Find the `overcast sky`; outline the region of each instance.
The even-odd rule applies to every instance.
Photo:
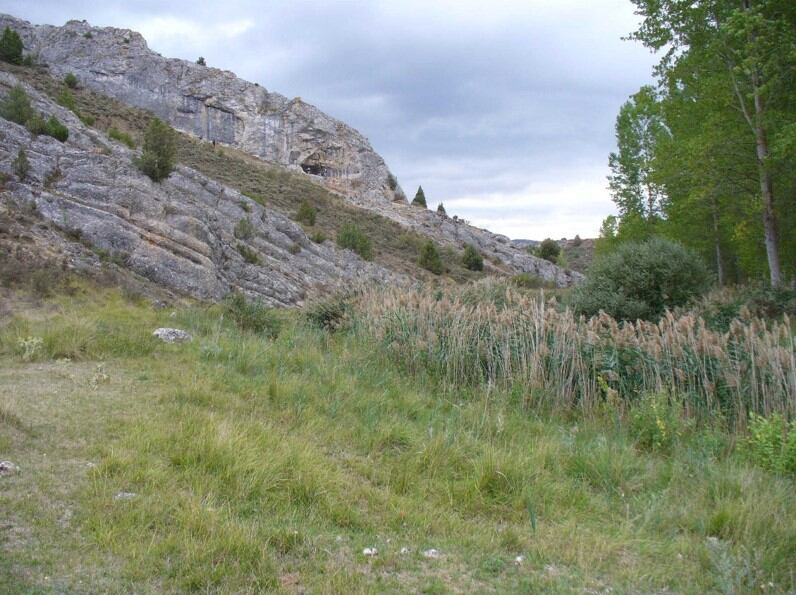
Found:
[[[410,197],[421,183],[432,209],[442,200],[448,212],[514,238],[595,237],[602,219],[614,209],[606,188],[607,154],[614,149],[613,122],[621,104],[651,78],[652,54],[635,43],[621,40],[637,23],[630,0],[530,0],[479,2],[469,0],[313,1],[226,0],[222,2],[187,1],[0,0],[0,10],[39,24],[62,24],[70,18],[85,19],[95,26],[113,25],[141,31],[151,48],[166,56],[193,60],[202,55],[210,65],[234,71],[240,76],[289,97],[297,96],[360,130],[384,158]]]

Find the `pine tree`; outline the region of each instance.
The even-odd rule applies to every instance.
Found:
[[[0,40],[0,60],[14,64],[22,64],[22,58],[23,43],[18,33],[7,26],[4,30]]]
[[[145,134],[142,154],[137,163],[138,167],[156,183],[168,177],[175,167],[176,153],[174,134],[171,128],[156,117],[151,122]]]
[[[414,206],[419,206],[427,209],[427,204],[425,195],[423,191],[422,186],[419,186],[416,194],[411,204]]]
[[[477,271],[482,271],[484,267],[483,257],[475,247],[471,245],[467,245],[465,248],[462,260],[463,264],[468,270]]]
[[[419,265],[437,275],[439,275],[443,272],[444,268],[440,255],[433,241],[429,240],[421,248],[419,261]]]
[[[446,210],[445,209],[443,203],[439,203],[438,207],[437,208],[437,213],[443,215],[443,216],[447,216]]]

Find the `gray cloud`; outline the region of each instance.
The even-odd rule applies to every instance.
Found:
[[[142,31],[152,48],[164,55],[192,59],[202,54],[210,64],[230,70],[288,96],[298,96],[361,130],[384,157],[409,194],[421,183],[432,204],[442,200],[449,212],[513,237],[595,236],[602,218],[614,209],[606,190],[607,155],[613,148],[613,121],[622,102],[648,80],[653,57],[637,45],[619,40],[634,28],[636,21],[629,0],[498,1],[487,5],[469,0],[379,2],[342,0],[326,2],[229,0],[220,4],[180,0],[100,3],[77,0],[10,1],[0,3],[0,9],[38,23],[60,24],[71,18],[84,18],[96,25],[122,26]]]

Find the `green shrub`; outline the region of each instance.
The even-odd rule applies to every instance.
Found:
[[[44,135],[45,134],[52,137],[61,142],[65,142],[68,138],[69,134],[68,128],[58,120],[55,116],[51,116],[46,122]]]
[[[351,303],[343,296],[337,296],[330,299],[313,303],[309,305],[305,308],[305,316],[309,323],[314,326],[321,329],[334,332],[342,329],[347,326],[352,308]]]
[[[272,308],[267,307],[260,302],[247,300],[243,293],[235,291],[231,293],[224,299],[223,306],[225,314],[230,317],[238,328],[273,338],[278,336],[281,324]]]
[[[396,177],[392,174],[390,173],[387,178],[388,187],[393,191],[397,190],[398,185],[398,181]]]
[[[30,99],[24,89],[21,85],[17,85],[10,90],[7,94],[0,102],[0,117],[24,126],[29,120],[36,115],[31,105]]]
[[[425,208],[427,207],[427,203],[425,195],[421,185],[419,186],[415,196],[411,203],[413,206],[417,206]]]
[[[238,239],[244,240],[249,239],[254,236],[255,230],[253,225],[248,218],[241,218],[235,226],[233,232],[234,236]]]
[[[552,289],[556,287],[555,283],[549,282],[538,276],[528,272],[524,272],[513,276],[511,279],[511,283],[516,286],[525,289],[538,289],[547,288]]]
[[[463,264],[468,270],[477,271],[482,271],[484,267],[483,257],[475,247],[471,245],[467,245],[464,250],[462,260]]]
[[[108,128],[108,137],[124,144],[131,149],[135,149],[136,145],[135,141],[130,134],[121,131],[115,127]]]
[[[18,33],[7,26],[6,26],[0,39],[0,60],[17,65],[22,64],[23,60],[22,54],[23,48],[23,43]]]
[[[14,172],[20,181],[24,181],[27,177],[30,170],[30,164],[25,149],[20,148],[13,163]]]
[[[365,234],[355,223],[346,223],[340,229],[337,234],[337,244],[342,248],[346,248],[352,250],[365,260],[372,260],[372,247],[370,239]]]
[[[77,88],[78,84],[78,78],[71,72],[64,76],[64,83],[68,88],[73,89]]]
[[[742,452],[754,463],[768,470],[783,474],[796,475],[796,420],[789,423],[779,414],[774,414],[767,418],[752,413],[750,417],[749,436],[741,445]]]
[[[25,126],[28,131],[32,134],[36,136],[46,134],[47,130],[47,123],[42,114],[35,114],[25,122]]]
[[[176,149],[173,129],[159,119],[155,118],[150,123],[145,133],[142,155],[135,161],[139,169],[154,181],[159,182],[168,177],[175,167],[176,157]]]
[[[244,244],[238,243],[236,248],[241,255],[247,263],[255,265],[260,264],[260,260],[257,252],[250,248]]]
[[[80,120],[87,126],[93,126],[96,120],[95,120],[94,116],[93,116],[89,114],[77,114]]]
[[[538,257],[553,263],[556,263],[558,257],[561,251],[560,245],[554,240],[547,238],[541,242],[535,251],[535,255]]]
[[[668,309],[683,305],[706,290],[710,283],[710,276],[702,260],[680,244],[659,238],[644,241],[623,243],[615,252],[599,260],[593,265],[585,282],[576,288],[573,294],[573,304],[576,311],[591,316],[602,310],[617,319],[630,320],[641,319],[656,320]]]
[[[447,216],[446,210],[443,204],[444,203],[439,203],[438,207],[437,208],[437,213],[444,216]]]
[[[670,452],[673,446],[684,432],[686,423],[682,414],[682,408],[675,402],[670,402],[666,394],[645,394],[632,408],[630,412],[630,426],[631,432],[637,443],[641,448],[652,451]]]
[[[56,98],[56,102],[60,105],[64,107],[77,114],[78,112],[75,99],[73,94],[67,89],[63,89]]]
[[[308,226],[314,226],[316,222],[317,209],[310,204],[306,199],[300,205],[296,215],[296,220]]]
[[[313,233],[310,237],[311,240],[316,243],[323,243],[327,239],[324,233],[320,231],[316,231],[318,232]]]
[[[445,270],[439,253],[433,241],[429,240],[424,243],[421,249],[418,263],[422,267],[437,275],[439,275]]]
[[[197,65],[206,66],[206,61],[204,57],[200,56],[196,61],[196,63]]]

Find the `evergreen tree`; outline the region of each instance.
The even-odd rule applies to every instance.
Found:
[[[427,209],[427,204],[425,195],[423,191],[422,186],[419,186],[416,194],[411,204],[414,206],[419,206]]]
[[[469,270],[476,271],[482,271],[484,267],[483,257],[479,251],[473,246],[468,244],[464,250],[462,261],[464,266]]]
[[[419,261],[419,265],[437,275],[439,275],[445,270],[439,253],[433,241],[429,240],[424,243],[421,249]]]
[[[144,138],[143,150],[141,156],[137,161],[138,168],[154,181],[159,182],[168,177],[175,167],[176,155],[176,150],[173,130],[159,119],[155,118],[150,123],[145,133]]]
[[[536,254],[538,257],[553,263],[556,263],[561,251],[559,243],[552,239],[548,238],[542,241],[537,250]]]
[[[446,210],[445,209],[443,203],[439,203],[438,207],[437,208],[437,213],[443,215],[443,216],[447,216]]]
[[[0,37],[0,60],[17,65],[22,64],[23,58],[22,59],[23,43],[18,33],[7,26]]]
[[[30,169],[30,164],[25,149],[20,148],[14,161],[13,164],[14,171],[20,181],[24,181],[26,179]]]

